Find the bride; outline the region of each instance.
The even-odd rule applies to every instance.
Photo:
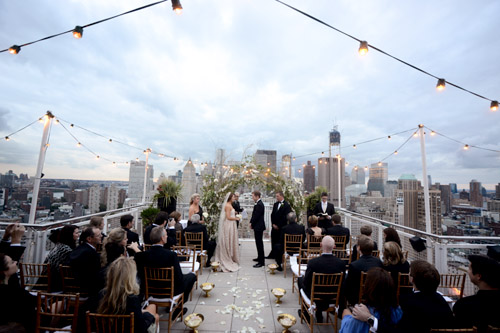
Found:
[[[238,220],[235,215],[235,211],[232,206],[232,202],[234,201],[234,193],[229,193],[223,202],[219,221],[217,247],[216,246],[215,260],[218,261],[223,272],[236,272],[239,268],[239,252],[238,233],[236,223]]]

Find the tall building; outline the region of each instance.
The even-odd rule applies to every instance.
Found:
[[[111,210],[116,209],[118,208],[119,200],[119,191],[118,187],[114,184],[113,184],[105,189],[106,205],[107,210]]]
[[[309,192],[313,192],[315,188],[315,166],[311,165],[311,161],[307,161],[307,163],[303,168],[303,172],[304,190]]]
[[[344,159],[340,158],[340,170],[339,169],[338,157],[323,157],[318,159],[318,186],[322,186],[327,188],[329,196],[330,201],[335,205],[333,206],[339,207],[339,199],[338,195],[339,187],[340,186],[341,196],[342,200],[341,201],[342,207],[346,207],[345,198],[345,163]],[[338,180],[339,172],[340,172],[340,185],[338,181]]]
[[[91,214],[99,212],[99,206],[101,199],[101,191],[100,186],[96,184],[89,188],[89,206],[90,212]]]
[[[197,183],[196,170],[190,158],[183,169],[182,180],[181,184],[182,184],[181,198],[180,202],[188,203],[192,194],[196,193],[197,189]]]
[[[284,154],[286,155],[282,155],[280,170],[280,175],[284,177],[285,178],[290,178],[290,175],[294,176],[293,175],[293,173],[291,163],[292,159],[290,154]]]
[[[495,192],[496,196],[495,194],[496,199],[500,199],[500,182],[499,184],[495,186]]]
[[[451,212],[452,198],[452,194],[450,185],[439,185],[439,189],[441,193],[441,200],[443,207],[444,214],[445,213],[449,213]]]
[[[479,181],[473,179],[470,183],[470,187],[469,194],[470,196],[469,201],[470,199],[472,205],[478,207],[482,207],[483,205],[483,198],[481,189],[482,187],[481,182],[477,182]]]
[[[129,179],[128,194],[128,198],[134,201],[138,202],[142,200],[144,188],[144,180],[146,164],[145,161],[130,161]],[[154,190],[154,184],[153,180],[154,172],[152,165],[148,165],[147,169],[146,186],[146,201],[149,201],[150,192]]]
[[[216,153],[215,166],[220,168],[221,167],[222,167],[225,162],[226,157],[225,154],[225,150],[220,148],[216,150]]]
[[[375,163],[371,164],[369,171],[369,178],[367,188],[368,191],[379,191],[383,196],[385,192],[385,185],[388,179],[388,164],[379,162],[380,163]]]
[[[455,194],[458,193],[457,184],[455,183],[451,183],[449,184],[451,192],[451,193]]]
[[[277,169],[277,160],[276,158],[277,154],[276,150],[257,150],[255,154],[254,155],[255,163],[264,167],[270,169],[270,172],[276,173]]]
[[[351,180],[352,184],[360,184],[364,185],[365,183],[365,172],[363,167],[357,165],[353,167],[351,173]]]

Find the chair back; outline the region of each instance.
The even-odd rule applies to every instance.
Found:
[[[346,268],[348,267],[351,262],[351,257],[347,250],[343,249],[335,249],[331,252],[333,252],[333,255],[340,259],[346,264]]]
[[[192,263],[192,269],[193,273],[195,271],[196,257],[196,252],[194,248],[189,246],[178,246],[178,245],[172,247],[172,251],[174,251],[179,259],[180,262],[188,262]]]
[[[303,269],[301,265],[307,265],[309,261],[310,260],[318,257],[321,256],[321,250],[319,249],[302,249],[298,258],[297,259],[299,276],[300,276]]]
[[[490,325],[488,325],[487,332],[500,332],[500,327],[494,327]]]
[[[372,251],[371,255],[378,258],[380,257],[380,252],[379,250],[375,250],[373,251]],[[360,258],[361,252],[359,251],[357,251],[357,256],[356,260],[358,260]]]
[[[182,243],[182,231],[176,231],[176,237],[177,245],[181,245]]]
[[[342,282],[343,277],[343,273],[327,274],[317,273],[313,273],[312,285],[311,290],[311,302],[328,300],[329,301],[335,300],[335,305],[338,306],[339,304],[339,298]]]
[[[475,327],[471,328],[459,328],[441,329],[431,329],[430,332],[438,332],[445,333],[462,332],[474,332],[474,333],[478,332],[477,328]]]
[[[367,272],[361,272],[360,281],[359,292],[358,303],[361,304],[361,301],[363,293],[364,287],[366,280]]]
[[[43,264],[27,263],[19,262],[20,277],[21,283],[21,288],[36,291],[42,291],[49,292],[50,287],[51,283],[51,268],[49,264]]]
[[[128,315],[113,315],[90,313],[88,310],[86,313],[87,333],[134,333],[134,314],[133,312]]]
[[[302,235],[285,234],[284,243],[284,254],[292,253],[296,253],[300,254],[302,249],[303,235]]]
[[[80,292],[80,288],[77,280],[71,267],[69,266],[61,265],[60,264],[59,269],[61,275],[62,289],[63,293],[71,294],[75,294]],[[81,294],[80,296],[82,297],[85,295]]]
[[[319,249],[320,247],[321,242],[324,236],[324,235],[317,236],[308,234],[307,237],[307,249]]]
[[[149,250],[150,248],[151,250],[152,244],[143,244],[144,250],[145,251]]]
[[[203,251],[203,245],[204,247],[203,240],[203,233],[201,232],[186,232],[184,233],[185,237],[185,244],[188,246],[194,247],[197,251]]]
[[[335,243],[335,245],[337,249],[345,249],[346,247],[347,241],[347,237],[346,235],[342,236],[329,235],[334,239]]]
[[[37,306],[36,325],[35,332],[37,333],[50,331],[65,332],[76,332],[77,330],[78,313],[79,305],[79,294],[55,294],[39,292],[37,295]]]
[[[463,296],[464,289],[466,277],[465,273],[461,274],[441,274],[440,279],[440,284],[438,290],[445,296],[456,299],[461,299]]]
[[[408,273],[400,273],[399,271],[398,275],[397,296],[398,301],[399,303],[399,298],[401,294],[408,293],[412,291],[413,287],[412,283],[410,281],[410,274]]]
[[[145,295],[146,299],[151,297],[157,299],[173,299],[174,295],[174,267],[164,268],[160,268],[144,267],[145,279]]]

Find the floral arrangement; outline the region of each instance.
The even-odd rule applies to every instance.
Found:
[[[165,207],[169,205],[172,199],[180,198],[181,194],[182,185],[170,180],[164,180],[159,184],[157,190],[159,192],[155,194],[153,198],[153,202],[155,202],[159,199],[163,199]]]

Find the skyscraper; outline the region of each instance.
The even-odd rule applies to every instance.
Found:
[[[499,184],[495,186],[495,190],[496,196],[495,194],[496,199],[500,199],[500,182]]]
[[[282,156],[280,170],[280,175],[284,177],[285,178],[289,178],[291,174],[292,175],[293,175],[291,163],[291,155],[287,154],[283,155]]]
[[[365,184],[365,172],[363,167],[357,165],[353,167],[351,173],[351,180],[353,184]]]
[[[99,212],[99,206],[101,199],[101,191],[100,186],[96,184],[89,188],[89,206],[90,212],[91,214]]]
[[[470,197],[469,201],[470,200],[472,205],[478,207],[482,207],[483,205],[483,197],[481,191],[482,186],[481,183],[474,179],[470,181],[470,191],[469,189]]]
[[[277,160],[276,158],[277,154],[276,150],[257,150],[255,154],[254,153],[254,157],[256,164],[263,166],[265,168],[269,168],[271,172],[276,173],[277,169]]]
[[[196,193],[197,188],[196,177],[196,170],[190,158],[183,169],[182,179],[181,202],[188,203],[192,194]]]
[[[105,190],[106,204],[106,209],[109,210],[117,209],[118,208],[119,198],[119,191],[118,187],[114,184],[110,185],[112,186],[106,188]]]
[[[441,201],[444,207],[444,212],[447,213],[451,212],[452,198],[452,194],[450,185],[439,185],[439,188],[441,192]]]
[[[315,166],[311,165],[311,161],[307,161],[307,163],[303,168],[304,191],[313,192],[315,188]]]
[[[383,196],[385,191],[384,187],[388,179],[388,163],[375,163],[371,164],[369,171],[369,177],[367,189],[369,191],[379,191]]]
[[[338,195],[339,187],[340,186],[341,194],[341,199],[342,207],[345,207],[345,166],[344,159],[340,158],[340,170],[339,169],[339,162],[337,157],[323,157],[318,159],[318,186],[322,186],[327,188],[330,200],[336,207],[339,207],[339,199]],[[338,180],[339,172],[340,172],[340,184]]]
[[[138,202],[142,201],[144,186],[144,181],[145,169],[146,165],[145,161],[131,161],[130,163],[129,176],[128,199]],[[154,171],[152,165],[148,165],[147,175],[146,180],[146,201],[150,200],[149,199],[150,192],[154,190],[154,184],[153,179]]]

